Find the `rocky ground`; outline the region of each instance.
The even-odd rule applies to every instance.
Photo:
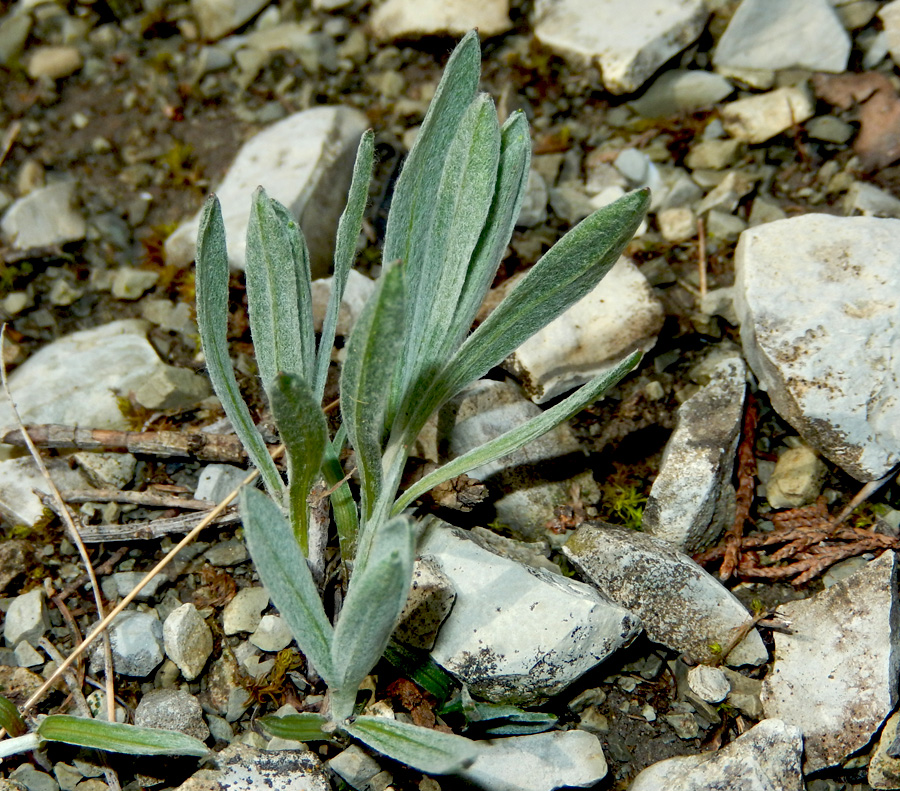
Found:
[[[317,273],[323,275],[360,131],[375,128],[378,158],[357,266],[338,333],[345,336],[380,269],[379,248],[392,185],[456,40],[471,26],[483,33],[483,81],[503,117],[520,108],[531,122],[534,154],[526,204],[484,312],[571,226],[631,188],[650,186],[654,196],[647,222],[600,288],[528,343],[445,413],[451,430],[421,441],[420,464],[443,460],[528,417],[635,348],[647,352],[638,370],[592,407],[534,446],[432,497],[420,506],[466,532],[436,526],[422,547],[439,594],[457,600],[433,647],[415,627],[406,633],[477,697],[528,708],[545,728],[506,724],[518,735],[469,776],[486,787],[838,789],[900,788],[895,708],[898,702],[897,541],[900,491],[890,475],[899,460],[896,337],[900,179],[900,4],[870,0],[615,0],[458,3],[228,0],[19,1],[0,3],[0,315],[7,323],[3,357],[25,422],[107,429],[107,433],[41,431],[53,475],[79,513],[106,600],[115,603],[244,473],[204,374],[193,310],[193,218],[211,188],[223,199],[232,259],[232,357],[267,439],[276,442],[256,379],[242,283],[242,225],[252,189],[261,182],[302,219]],[[129,608],[113,629],[118,716],[130,722],[182,729],[220,750],[219,770],[187,783],[329,788],[438,790],[461,781],[433,779],[346,745],[313,746],[310,754],[261,730],[255,719],[276,710],[316,710],[323,691],[258,582],[233,515],[203,533]],[[0,598],[6,646],[0,650],[0,691],[20,705],[96,620],[77,552],[34,488],[46,487],[20,451],[0,444]],[[125,761],[58,746],[4,763],[9,788],[46,789],[175,788],[198,770],[196,759]],[[385,662],[371,682],[373,711],[434,725],[436,703]],[[78,682],[47,697],[35,713],[84,710],[103,716],[102,656],[77,665]],[[473,630],[493,647],[495,667],[474,666],[464,636]],[[453,711],[439,716],[458,732],[468,723]],[[573,636],[591,631],[589,652]],[[0,427],[13,421],[0,402]]]

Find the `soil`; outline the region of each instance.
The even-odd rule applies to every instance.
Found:
[[[17,197],[23,174],[35,168],[44,180],[63,175],[75,178],[89,229],[85,242],[22,259],[0,249],[0,290],[27,289],[35,304],[7,320],[11,368],[48,342],[69,332],[140,314],[140,302],[124,302],[90,287],[107,271],[130,265],[158,271],[162,277],[149,297],[193,302],[193,274],[166,264],[162,244],[168,233],[198,209],[207,191],[221,179],[241,144],[275,118],[321,103],[342,103],[365,111],[377,134],[379,159],[367,224],[377,249],[390,183],[402,155],[404,132],[421,121],[421,113],[373,88],[388,70],[402,75],[408,98],[426,100],[455,41],[442,37],[384,47],[366,39],[365,52],[353,69],[309,73],[294,55],[278,52],[247,85],[236,67],[197,79],[200,48],[187,4],[165,4],[157,11],[117,16],[124,3],[85,0],[69,3],[69,14],[85,23],[87,67],[62,80],[31,80],[19,63],[4,71],[0,80],[0,130],[21,126],[0,166],[0,190]],[[572,503],[571,513],[559,514],[563,530],[588,515],[620,523],[641,506],[655,474],[679,404],[693,389],[686,372],[714,344],[739,341],[736,330],[721,319],[698,319],[694,292],[699,252],[696,240],[673,246],[652,230],[627,250],[639,264],[663,257],[679,280],[658,290],[668,310],[665,329],[638,373],[572,421],[601,484],[601,500]],[[608,694],[597,710],[608,719],[609,731],[600,735],[611,770],[598,789],[623,789],[641,768],[665,758],[711,749],[729,741],[751,724],[743,714],[726,710],[695,738],[680,738],[663,716],[677,696],[671,652],[642,641],[591,674],[549,708],[570,724],[577,719],[564,705],[581,691],[599,686]],[[538,152],[587,152],[586,139],[622,101],[600,91],[599,74],[571,67],[535,43],[523,19],[528,7],[514,3],[514,31],[485,43],[483,87],[498,99],[501,110],[524,104],[532,122]],[[816,178],[825,160],[845,166],[853,152],[810,142],[798,130],[751,152],[755,162],[776,167],[768,185],[788,215],[812,210],[837,212]],[[60,570],[76,558],[61,552],[63,533],[56,522],[28,531],[0,521],[3,539],[26,538],[32,551],[24,574],[9,582],[3,594],[10,598],[47,579],[61,589]],[[711,114],[703,112],[615,129],[609,148],[665,146],[676,165]],[[175,583],[180,599],[220,609],[236,589],[251,584],[251,565],[219,570],[198,561],[186,566]],[[539,228],[517,232],[496,284],[531,265],[569,226],[554,216]],[[144,457],[133,488],[156,484],[192,487],[200,467],[196,462],[167,462]],[[193,339],[156,329],[150,338],[171,363],[200,369]],[[768,459],[789,431],[758,393],[762,410],[756,456]],[[745,601],[760,600],[766,610],[799,594],[787,583],[741,583],[735,589]],[[217,417],[208,410],[156,416],[134,415],[144,428],[192,429]],[[150,568],[172,541],[130,543],[117,570]],[[731,285],[733,242],[708,251],[708,288]],[[250,352],[240,277],[232,278],[234,353]],[[826,485],[834,512],[856,492],[858,484],[831,465]],[[278,4],[282,20],[313,20],[318,30],[334,24],[332,15],[310,11],[303,3],[286,0]],[[128,712],[158,681],[118,678],[117,691]],[[84,289],[84,296],[67,306],[53,305],[47,297],[52,283],[62,277]],[[59,40],[58,18],[49,14],[35,29],[20,63],[34,46]],[[93,601],[83,591],[67,601],[83,633],[92,625]],[[273,701],[302,700],[303,693],[288,681],[251,712],[254,717],[273,710]],[[197,767],[193,760],[169,763],[163,788],[177,785]],[[368,21],[365,5],[335,37],[339,45]],[[419,788],[420,776],[392,765],[397,789]],[[201,536],[204,546],[240,535],[228,527]],[[113,761],[123,785],[137,782],[128,761]],[[113,544],[96,547],[93,561],[99,566],[121,547]],[[875,180],[888,189],[898,182],[898,168],[886,168]],[[661,658],[649,678],[634,670],[651,655]],[[678,59],[683,64],[706,55],[703,40]],[[662,385],[664,397],[648,400],[645,386],[651,379]],[[73,751],[59,746],[48,753],[51,760],[72,760]],[[378,696],[396,676],[387,666],[379,677]],[[877,495],[877,502],[897,504],[896,486]],[[237,640],[217,633],[214,655]],[[859,784],[858,771],[847,770],[834,780]],[[40,708],[48,713],[64,701],[58,693]],[[651,722],[640,714],[646,703],[660,714]],[[815,580],[802,589],[809,594],[822,585]],[[749,198],[737,212],[746,218]],[[7,772],[26,759],[5,763]],[[363,267],[378,259],[367,252]],[[251,727],[249,715],[235,726]],[[0,15],[13,6],[0,1]],[[207,623],[221,623],[218,611]]]

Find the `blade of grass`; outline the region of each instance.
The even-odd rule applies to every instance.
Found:
[[[266,445],[253,422],[248,408],[241,396],[229,354],[227,338],[229,268],[225,243],[225,230],[220,207],[216,197],[211,195],[204,205],[199,228],[196,261],[196,305],[198,326],[209,375],[215,392],[222,404],[225,412],[254,466],[258,469],[269,495],[278,497],[284,488],[280,474],[270,456]]]
[[[350,567],[355,557],[359,526],[356,503],[349,485],[344,479],[345,475],[339,459],[340,452],[346,440],[346,425],[342,424],[334,439],[326,448],[322,471],[329,486],[336,487],[331,496],[331,504],[340,545],[342,566]]]
[[[327,741],[333,739],[333,734],[322,729],[330,722],[322,715],[311,712],[280,716],[270,715],[262,717],[257,721],[273,736],[302,742],[313,741]]]
[[[211,751],[199,740],[180,732],[86,719],[65,715],[49,715],[41,721],[36,732],[41,739],[101,750],[134,755],[189,755],[205,758]]]

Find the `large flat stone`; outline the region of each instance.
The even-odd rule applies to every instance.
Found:
[[[533,16],[535,36],[545,45],[575,60],[595,62],[600,66],[605,87],[613,94],[633,93],[667,61],[694,41],[702,32],[709,13],[704,0],[537,0]]]
[[[299,221],[307,241],[313,278],[328,275],[332,261],[337,223],[345,205],[358,141],[369,124],[365,116],[352,108],[321,106],[293,114],[257,134],[242,147],[222,183],[215,191],[220,201],[225,225],[229,262],[236,268],[244,267],[246,236],[252,197],[256,188],[262,185],[270,196],[284,204]],[[194,259],[200,212],[194,218],[180,226],[166,241],[166,260],[179,266],[187,266]]]
[[[756,629],[747,632],[753,617],[735,596],[689,557],[677,551],[666,542],[643,533],[599,522],[583,524],[571,537],[563,548],[564,554],[601,593],[639,617],[649,638],[669,648],[687,654],[697,662],[718,663],[722,654],[743,634],[747,634],[728,655],[727,663],[732,665],[759,664],[767,660],[768,654]]]
[[[419,552],[430,554],[451,581],[458,595],[453,609],[441,627],[431,658],[469,687],[473,693],[488,700],[518,704],[538,703],[554,695],[627,643],[640,631],[640,620],[587,585],[542,569],[531,568],[494,554],[466,539],[464,533],[433,519],[419,543]]]
[[[440,34],[463,35],[475,27],[483,37],[495,36],[508,30],[512,24],[509,17],[509,0],[385,0],[376,5],[371,17],[372,30],[378,39],[387,40],[410,38]]]
[[[782,605],[777,611],[791,624],[791,634],[775,633],[774,666],[762,685],[762,700],[765,716],[781,719],[802,729],[805,745],[805,771],[812,772],[836,765],[868,743],[898,702],[898,674],[900,670],[900,617],[897,594],[898,572],[896,554],[889,550],[864,568],[811,598]]]
[[[735,255],[735,306],[741,325],[741,336],[745,356],[778,413],[794,427],[806,442],[858,480],[867,481],[881,478],[900,462],[900,358],[896,351],[900,337],[900,220],[862,217],[842,218],[820,214],[810,214],[755,227],[742,234]]]

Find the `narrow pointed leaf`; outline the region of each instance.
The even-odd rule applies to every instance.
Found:
[[[65,715],[49,715],[37,727],[37,734],[45,740],[119,753],[135,755],[191,755],[203,758],[210,753],[209,748],[197,739],[180,732],[93,720]]]
[[[444,371],[423,400],[422,410],[434,411],[459,391],[500,363],[520,345],[591,291],[612,267],[643,218],[649,203],[649,190],[638,190],[597,211],[569,232],[547,252],[478,328],[472,333],[446,365]]]
[[[342,564],[351,565],[355,556],[359,525],[356,504],[339,459],[339,455],[346,440],[346,425],[342,424],[331,443],[327,446],[322,471],[329,487],[336,487],[331,495],[331,504],[340,546]]]
[[[301,378],[293,374],[278,373],[271,384],[269,392],[272,412],[287,454],[288,478],[288,496],[292,527],[304,556],[308,555],[309,506],[307,499],[313,485],[318,478],[328,440],[327,425],[319,404]]]
[[[402,675],[407,677],[435,697],[439,704],[446,700],[454,688],[456,682],[438,665],[434,661],[427,650],[414,649],[391,639],[384,652],[384,658],[398,669]]]
[[[399,516],[380,526],[373,534],[371,550],[364,563],[357,563],[334,634],[332,649],[333,664],[339,679],[332,687],[334,716],[339,720],[351,716],[359,685],[381,657],[406,601],[411,583],[414,554],[414,538],[411,524],[405,516]]]
[[[399,513],[416,499],[439,484],[511,453],[526,444],[541,436],[594,402],[603,392],[617,382],[636,366],[642,355],[636,351],[612,369],[596,377],[559,403],[523,424],[447,463],[422,478],[410,487],[396,502],[392,512]]]
[[[346,206],[339,221],[336,239],[332,285],[319,342],[313,391],[320,402],[323,397],[341,303],[348,276],[354,261],[369,191],[374,155],[374,133],[368,129],[362,136],[359,144]]]
[[[227,336],[229,267],[225,243],[225,232],[220,206],[215,196],[210,196],[204,206],[199,227],[196,262],[196,288],[198,325],[209,374],[214,389],[232,426],[254,465],[259,471],[268,492],[274,497],[284,489],[281,477],[269,454],[265,443],[255,426],[248,409],[241,396],[229,355]]]
[[[269,715],[259,719],[260,724],[273,736],[302,742],[328,740],[334,736],[322,729],[330,720],[317,713],[307,712],[298,714],[281,716]]]
[[[385,431],[384,418],[391,384],[404,336],[405,287],[403,267],[395,264],[384,271],[351,334],[341,376],[340,397],[342,418],[356,454],[361,483],[361,519],[368,518],[380,492],[382,475],[382,442]]]
[[[467,767],[475,760],[477,753],[477,744],[466,738],[384,718],[361,716],[341,726],[348,733],[371,748],[391,758],[428,774],[451,774]]]
[[[11,701],[0,695],[0,727],[4,728],[11,736],[16,737],[25,733],[27,728],[18,711],[17,707]]]
[[[267,388],[279,372],[300,374],[311,382],[312,351],[308,347],[307,333],[301,331],[301,319],[298,308],[299,304],[297,267],[303,264],[295,258],[302,255],[297,246],[296,229],[292,230],[285,222],[285,213],[278,210],[263,189],[259,188],[254,194],[248,226],[245,271],[250,324],[256,358],[263,385]]]
[[[249,550],[262,582],[288,626],[302,652],[329,686],[333,685],[335,678],[331,657],[333,630],[324,610],[313,578],[291,528],[278,505],[260,491],[246,488],[241,492],[240,509]]]

